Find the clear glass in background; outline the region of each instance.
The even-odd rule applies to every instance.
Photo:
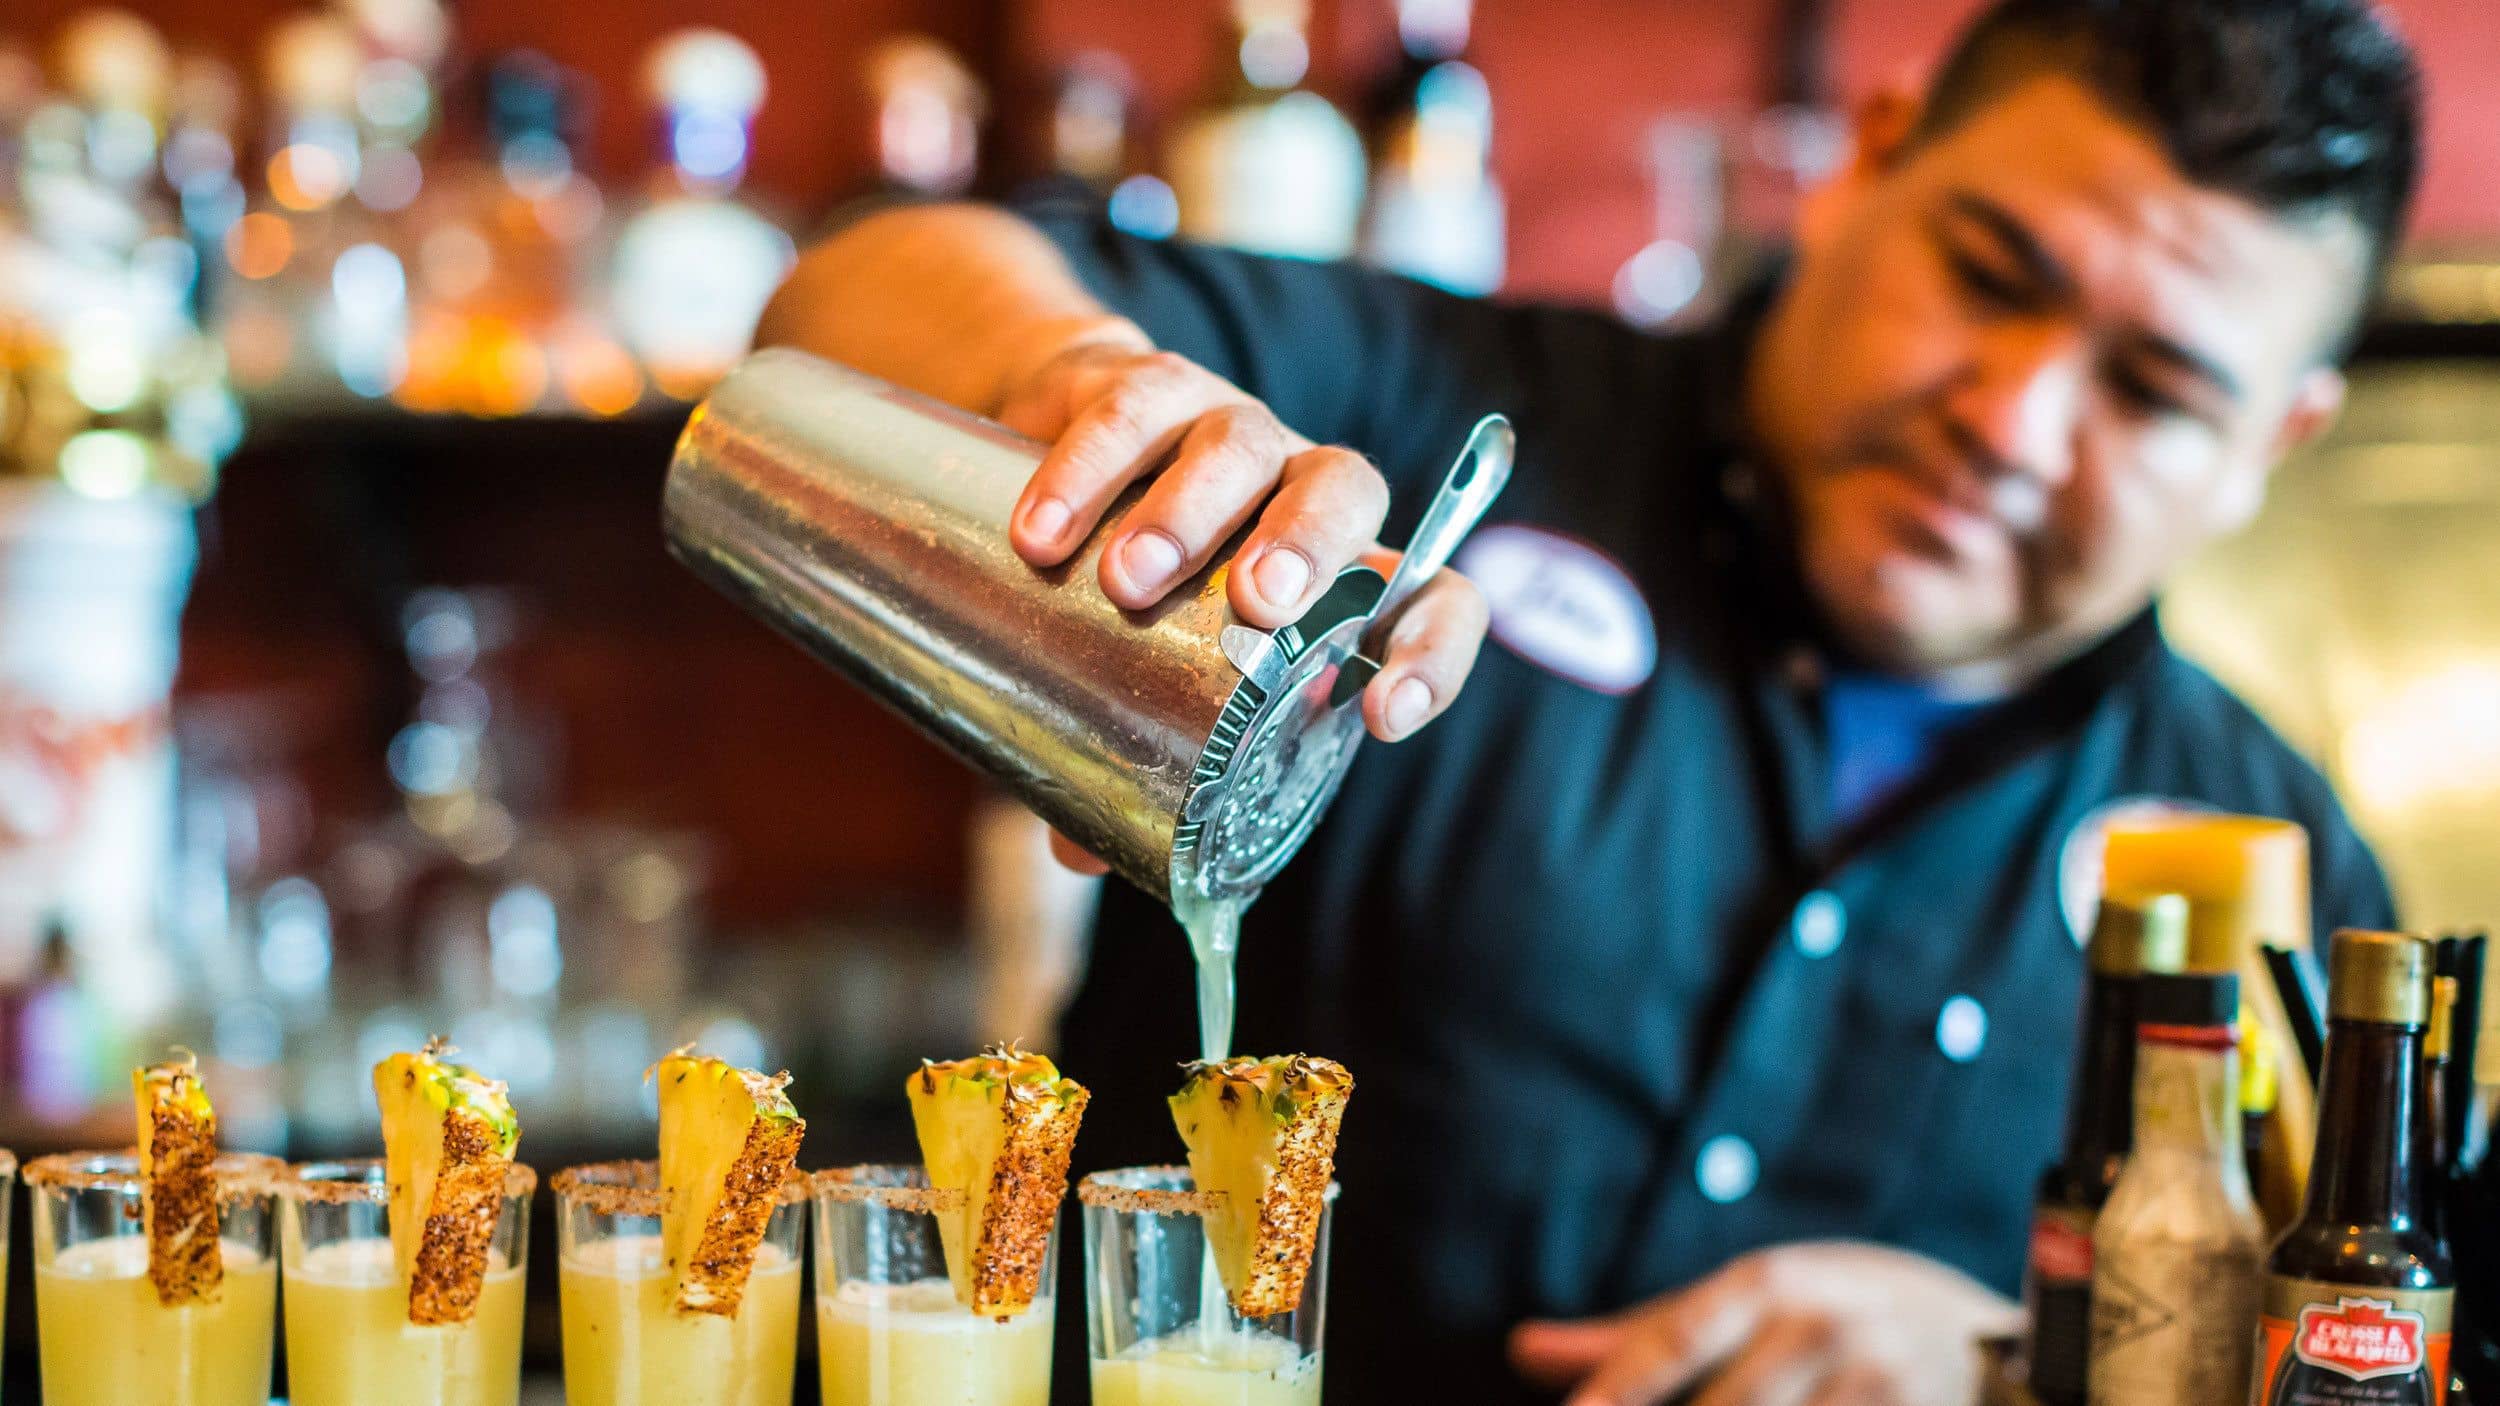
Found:
[[[1327,1269],[1336,1184],[1327,1190],[1302,1302],[1290,1313],[1248,1320],[1233,1312],[1214,1273],[1201,1220],[1214,1198],[1197,1191],[1185,1167],[1143,1167],[1098,1173],[1080,1184],[1087,1261],[1092,1395],[1095,1406],[1316,1406],[1320,1400]]]
[[[286,1168],[274,1158],[229,1153],[216,1160],[224,1273],[214,1301],[170,1307],[160,1304],[148,1276],[142,1183],[133,1154],[72,1153],[38,1159],[23,1169],[33,1200],[40,1366],[45,1406],[264,1406],[269,1401],[277,1269],[274,1251],[274,1191]]]
[[[654,1161],[599,1163],[565,1170],[552,1180],[557,1202],[564,1374],[567,1406],[788,1406],[793,1388],[807,1179],[793,1174],[785,1184],[736,1315],[678,1314],[661,1238],[662,1195]]]
[[[10,1224],[13,1218],[14,1190],[18,1167],[14,1154],[5,1149],[0,1149],[0,1322],[5,1322],[6,1296],[10,1251]]]
[[[397,1271],[390,1237],[385,1166],[377,1158],[297,1165],[280,1185],[289,1389],[292,1406],[514,1406],[518,1399],[527,1262],[528,1212],[537,1177],[524,1165],[510,1170],[490,1250],[490,1265],[474,1317],[464,1324],[420,1325],[408,1321],[408,1292]]]
[[[963,1206],[963,1193],[934,1190],[920,1166],[875,1165],[828,1170],[815,1177],[818,1345],[824,1406],[1047,1406],[1050,1394],[1057,1245],[1056,1226],[1047,1243],[1040,1278],[1041,1294],[1026,1312],[1003,1320],[974,1315],[957,1301],[943,1255],[936,1214]]]

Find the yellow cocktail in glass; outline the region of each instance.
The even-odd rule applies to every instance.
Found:
[[[559,1212],[560,1292],[567,1406],[785,1406],[792,1396],[799,1304],[801,1240],[807,1182],[793,1175],[783,1187],[735,1314],[680,1312],[661,1234],[662,1195],[654,1162],[629,1162],[568,1169],[554,1180]]]
[[[390,1236],[386,1172],[377,1159],[298,1166],[280,1188],[284,1223],[285,1325],[293,1406],[512,1406],[518,1400],[529,1200],[536,1180],[528,1168],[515,1165],[507,1175],[488,1265],[474,1315],[466,1323],[426,1325],[410,1323],[408,1287],[396,1269]]]
[[[48,1406],[264,1406],[269,1397],[277,1271],[273,1253],[272,1193],[284,1166],[272,1158],[227,1154],[215,1162],[221,1240],[222,1280],[211,1296],[171,1307],[161,1302],[148,1273],[148,1243],[140,1214],[144,1193],[136,1159],[128,1154],[67,1154],[31,1162],[24,1175],[35,1196],[36,1287],[43,1402]]]
[[[1207,1340],[1193,1327],[1168,1337],[1136,1343],[1114,1358],[1094,1360],[1090,1371],[1094,1406],[1319,1406],[1322,1354],[1304,1352],[1292,1340],[1261,1332],[1237,1330]]]
[[[932,1190],[923,1167],[867,1166],[827,1171],[816,1178],[819,1360],[825,1406],[1048,1406],[1055,1303],[1045,1292],[1022,1313],[1001,1319],[973,1314],[960,1303],[947,1271],[935,1212],[963,1206],[963,1192]],[[1055,1229],[1044,1252],[1039,1283],[1056,1283]]]
[[[1214,1194],[1197,1190],[1187,1167],[1141,1167],[1090,1175],[1080,1186],[1088,1252],[1090,1372],[1095,1406],[1316,1406],[1320,1399],[1328,1255],[1336,1185],[1326,1187],[1309,1269],[1294,1308],[1262,1318],[1246,1318],[1232,1309],[1209,1254],[1203,1219],[1219,1203]]]

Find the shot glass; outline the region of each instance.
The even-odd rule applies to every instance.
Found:
[[[563,1356],[567,1406],[787,1406],[793,1391],[807,1179],[794,1173],[784,1184],[737,1311],[732,1315],[679,1312],[661,1235],[662,1194],[655,1162],[600,1163],[565,1170],[552,1180],[557,1199]]]
[[[277,1277],[274,1192],[285,1166],[274,1158],[229,1153],[216,1161],[222,1277],[214,1292],[189,1304],[163,1305],[149,1277],[143,1183],[133,1154],[72,1153],[38,1159],[23,1170],[34,1197],[35,1267],[42,1394],[46,1406],[264,1406],[269,1399]]]
[[[1197,1190],[1186,1167],[1141,1167],[1094,1174],[1080,1184],[1088,1272],[1090,1369],[1094,1406],[1316,1406],[1320,1399],[1328,1256],[1337,1184],[1326,1191],[1311,1264],[1299,1304],[1288,1313],[1246,1319],[1232,1310],[1213,1263],[1203,1223],[1217,1196]]]
[[[409,1294],[393,1254],[385,1164],[376,1158],[298,1165],[280,1184],[284,1313],[291,1402],[296,1406],[514,1406],[518,1398],[530,1202],[537,1178],[527,1166],[514,1166],[508,1174],[489,1251],[489,1265],[472,1318],[460,1324],[415,1324],[409,1320]]]
[[[872,1165],[829,1170],[815,1176],[817,1317],[822,1398],[826,1406],[1047,1406],[1050,1395],[1057,1243],[1055,1226],[1046,1244],[1036,1300],[1024,1313],[1002,1319],[974,1315],[957,1300],[943,1254],[937,1215],[963,1207],[963,1192],[933,1189],[920,1166]]]

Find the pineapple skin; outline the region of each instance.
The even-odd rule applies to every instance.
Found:
[[[1250,1217],[1250,1252],[1237,1284],[1226,1285],[1234,1309],[1245,1317],[1263,1318],[1294,1311],[1300,1304],[1313,1257],[1343,1115],[1353,1087],[1352,1075],[1334,1061],[1299,1055],[1274,1060],[1192,1065],[1185,1088],[1169,1100],[1183,1140],[1191,1145],[1191,1164],[1201,1189],[1208,1189],[1193,1137],[1196,1114],[1192,1106],[1202,1083],[1215,1083],[1214,1098],[1229,1108],[1244,1099],[1263,1105],[1247,1111],[1274,1118],[1279,1126],[1273,1170],[1254,1208],[1224,1207],[1218,1214]],[[1272,1074],[1277,1086],[1271,1094],[1260,1086]]]
[[[428,1098],[438,1089],[444,1098],[438,1162],[427,1204],[414,1210],[420,1224],[408,1265],[409,1321],[417,1325],[453,1325],[471,1321],[481,1298],[491,1244],[520,1131],[500,1085],[469,1068],[441,1058],[450,1048],[437,1038],[418,1054],[393,1056],[375,1067],[376,1099],[388,1110],[391,1081],[401,1081],[404,1093]],[[464,1094],[489,1106],[482,1108],[457,1096]]]
[[[649,1073],[661,1085],[663,1142],[661,1166],[673,1216],[679,1192],[667,1186],[670,1164],[671,1093],[697,1077],[736,1083],[752,1110],[737,1153],[723,1176],[719,1193],[680,1257],[678,1233],[662,1223],[678,1285],[671,1305],[675,1313],[735,1317],[757,1254],[807,1128],[786,1095],[787,1073],[771,1078],[696,1054],[687,1045],[662,1058]]]
[[[932,1119],[941,1093],[956,1081],[974,1086],[994,1111],[1001,1140],[986,1188],[967,1188],[966,1217],[979,1207],[978,1225],[967,1225],[968,1262],[958,1282],[958,1297],[973,1314],[1004,1320],[1029,1310],[1037,1293],[1052,1229],[1065,1194],[1072,1151],[1091,1092],[1061,1074],[1046,1058],[1004,1043],[971,1059],[941,1063],[926,1062],[906,1083],[925,1158],[935,1124],[923,1124],[924,1109]]]
[[[137,1098],[149,1277],[159,1303],[166,1307],[217,1302],[222,1289],[221,1223],[213,1163],[217,1156],[215,1115],[195,1072],[185,1065],[162,1065],[133,1072]]]
[[[747,1131],[742,1149],[725,1180],[720,1198],[705,1222],[680,1278],[675,1306],[678,1312],[733,1316],[738,1312],[754,1261],[788,1175],[797,1157],[805,1129],[804,1120],[760,1112]]]
[[[472,1320],[480,1300],[512,1156],[508,1147],[498,1150],[499,1132],[487,1119],[471,1110],[453,1109],[447,1114],[443,1128],[442,1157],[409,1281],[409,1322],[420,1325],[462,1324]]]
[[[971,1266],[971,1309],[975,1314],[1008,1317],[1028,1310],[1036,1294],[1050,1235],[1065,1194],[1075,1138],[1089,1094],[1080,1088],[1070,1097],[1050,1096],[1028,1086],[1009,1083],[1002,1101],[1001,1115],[1007,1126],[1006,1139],[992,1176],[987,1213],[979,1232]]]

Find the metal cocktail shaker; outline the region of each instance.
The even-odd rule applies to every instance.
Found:
[[[1506,422],[1483,424],[1400,569],[1395,593],[1369,568],[1347,569],[1298,623],[1272,634],[1243,625],[1225,603],[1224,574],[1231,551],[1150,611],[1124,612],[1096,584],[1100,553],[1137,494],[1125,496],[1068,563],[1037,571],[1014,553],[1008,519],[1044,448],[1004,429],[866,375],[793,350],[755,354],[698,406],[678,444],[666,484],[663,515],[671,549],[697,572],[892,707],[1149,893],[1164,900],[1249,898],[1293,855],[1335,793],[1363,733],[1354,681],[1369,676],[1359,649],[1366,629],[1441,565],[1507,479],[1512,450]]]

